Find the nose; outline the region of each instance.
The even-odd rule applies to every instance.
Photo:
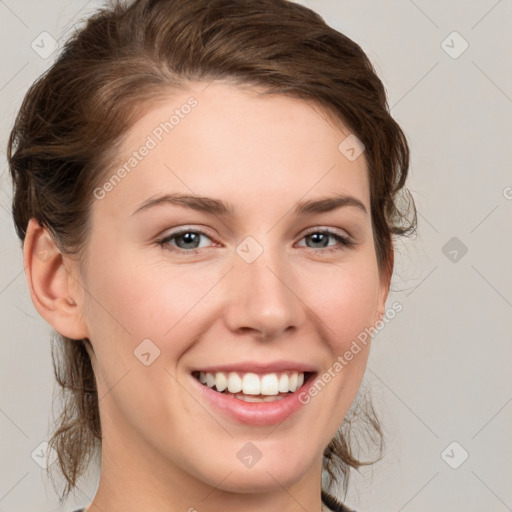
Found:
[[[305,318],[305,304],[300,295],[300,285],[296,274],[290,266],[278,252],[265,249],[259,257],[250,264],[236,254],[234,258],[234,267],[230,274],[226,290],[228,297],[224,311],[225,322],[230,330],[239,334],[248,333],[260,339],[273,339],[292,332],[300,327]]]

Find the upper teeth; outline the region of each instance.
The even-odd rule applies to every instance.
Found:
[[[287,373],[283,372],[278,374],[274,373],[260,375],[253,373],[245,373],[242,378],[238,373],[234,372],[225,373],[221,372],[210,373],[200,372],[199,377],[200,382],[211,388],[215,387],[219,391],[221,392],[227,389],[230,393],[237,393],[242,392],[249,395],[276,395],[280,393],[294,392],[302,386],[304,382],[304,373],[295,371]]]

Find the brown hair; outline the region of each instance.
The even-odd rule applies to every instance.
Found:
[[[9,139],[8,158],[14,185],[13,214],[17,235],[24,240],[29,219],[34,218],[51,232],[62,253],[81,254],[87,245],[94,188],[104,181],[104,168],[121,138],[153,101],[172,90],[186,87],[186,81],[228,79],[239,84],[262,88],[270,94],[282,94],[310,101],[339,121],[364,144],[370,184],[372,225],[379,271],[390,280],[393,269],[393,235],[408,235],[416,229],[416,212],[412,198],[404,187],[409,167],[409,148],[402,130],[390,115],[384,87],[362,49],[352,40],[327,25],[318,14],[301,5],[285,0],[140,0],[113,2],[93,15],[67,42],[56,62],[30,88],[25,97]],[[59,358],[52,344],[54,372],[62,394],[63,408],[49,443],[57,452],[59,467],[66,480],[62,500],[74,488],[93,454],[101,445],[101,430],[96,383],[85,345],[89,340],[73,340],[53,333],[61,353]],[[324,451],[324,471],[329,480],[322,492],[322,500],[329,505],[333,499],[327,492],[337,483],[341,483],[346,494],[350,470],[376,461],[362,462],[355,456],[350,441],[350,413]],[[371,440],[383,448],[382,431],[370,401],[366,399],[355,415],[369,427]]]

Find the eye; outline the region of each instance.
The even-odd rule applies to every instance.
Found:
[[[306,234],[303,238],[303,240],[310,240],[314,247],[308,247],[308,249],[312,249],[316,252],[320,252],[314,249],[319,249],[323,252],[336,252],[356,244],[353,240],[347,236],[328,230],[319,230],[315,231],[312,231]],[[329,239],[334,240],[339,244],[329,245]]]
[[[195,254],[201,249],[213,246],[201,244],[202,239],[213,241],[207,234],[200,230],[195,230],[187,228],[172,233],[157,242],[159,245],[166,250],[173,252]],[[329,230],[325,229],[308,232],[302,239],[310,242],[313,246],[306,246],[307,249],[314,252],[336,252],[356,244],[349,236],[348,236]],[[338,243],[329,244],[330,240]]]
[[[197,252],[197,249],[204,248],[204,245],[201,245],[201,239],[204,238],[211,241],[212,239],[203,232],[199,230],[184,229],[173,233],[158,241],[161,246],[167,250],[174,252],[185,251],[183,252],[193,253]]]

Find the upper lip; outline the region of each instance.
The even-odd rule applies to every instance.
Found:
[[[244,361],[228,364],[221,364],[212,366],[197,368],[193,371],[200,371],[205,373],[228,372],[235,372],[270,373],[287,371],[297,371],[302,373],[309,372],[316,372],[315,368],[309,364],[291,361],[279,360],[281,361],[266,362]]]

